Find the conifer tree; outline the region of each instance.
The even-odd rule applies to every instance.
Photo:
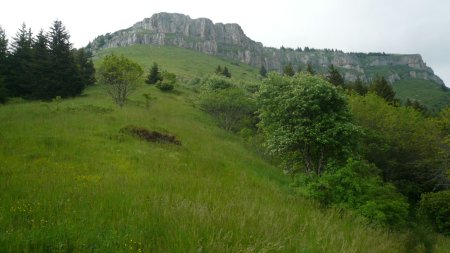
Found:
[[[295,75],[295,72],[293,68],[291,63],[288,63],[283,69],[283,74],[287,76],[291,76],[291,77]]]
[[[49,88],[46,92],[46,97],[48,100],[57,96],[66,97],[80,95],[84,88],[84,86],[72,53],[72,45],[69,40],[70,36],[62,22],[56,19],[50,29],[49,36],[49,44],[51,68],[50,76],[50,83]]]
[[[308,62],[306,71],[312,75],[315,75],[316,73],[316,71],[315,71],[310,63],[309,64]],[[306,46],[305,50],[306,52],[306,48],[307,48]]]
[[[150,69],[150,70],[145,82],[148,84],[155,84],[158,82],[163,80],[162,76],[157,63],[155,61]]]
[[[335,68],[333,64],[332,63],[329,67],[327,80],[332,84],[336,86],[340,86],[343,87],[344,85],[344,79],[337,69]]]
[[[221,66],[220,65],[216,68],[215,73],[216,74],[221,75],[223,72],[223,70]]]
[[[263,66],[265,65],[261,65],[261,67],[259,73],[262,77],[267,77],[267,71],[265,67]]]
[[[395,101],[395,93],[393,89],[389,84],[384,77],[377,76],[373,81],[369,88],[369,91],[372,92],[381,97],[385,100],[390,103],[394,103]]]
[[[6,71],[6,65],[8,54],[8,40],[5,32],[0,25],[0,75],[4,75]]]
[[[231,74],[226,66],[223,68],[222,75],[228,78],[231,78]]]
[[[368,91],[368,90],[367,86],[365,86],[359,76],[358,76],[354,83],[353,83],[352,87],[355,91],[357,93],[362,96],[366,95]]]
[[[96,81],[95,74],[95,70],[94,65],[91,58],[91,54],[86,52],[82,47],[81,49],[75,50],[74,51],[75,57],[75,61],[78,67],[83,84],[86,86],[94,85]]]
[[[18,31],[13,39],[12,46],[12,53],[10,62],[9,67],[7,84],[7,89],[11,96],[19,96],[27,98],[30,96],[32,89],[34,77],[32,69],[32,47],[33,41],[31,29],[27,29],[26,25],[23,23],[21,27]]]
[[[42,30],[41,30],[36,37],[36,39],[33,44],[32,51],[32,69],[34,77],[32,81],[32,85],[29,98],[36,98],[38,99],[44,97],[49,85],[50,81],[48,74],[50,71],[50,53],[48,47],[48,41],[47,37]]]

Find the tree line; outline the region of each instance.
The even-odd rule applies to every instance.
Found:
[[[78,96],[83,92],[84,88],[95,83],[95,69],[91,59],[91,55],[82,49],[74,49],[70,41],[70,35],[61,21],[55,20],[47,33],[42,30],[34,36],[30,28],[23,24],[10,43],[4,30],[0,27],[0,102],[5,102],[8,97],[20,97],[26,99],[39,99],[48,100],[59,96],[63,98]]]

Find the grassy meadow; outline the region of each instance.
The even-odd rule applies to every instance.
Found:
[[[54,102],[36,102],[14,101],[0,107],[0,252],[411,252],[407,245],[415,240],[409,233],[374,227],[355,217],[333,210],[321,210],[313,203],[289,192],[289,178],[256,154],[244,140],[217,127],[213,119],[196,107],[197,94],[182,84],[173,93],[162,93],[154,87],[141,84],[123,108],[116,107],[101,86],[89,87],[81,97]],[[182,145],[143,142],[119,131],[128,124],[175,135]],[[163,67],[179,75],[189,77],[181,62],[156,59]],[[448,238],[436,236],[435,252],[448,252],[450,242]],[[252,73],[249,68],[229,65],[232,73]],[[196,66],[208,72],[222,61],[215,58],[204,58],[213,61],[212,66]],[[147,106],[143,94],[149,94],[157,98]],[[143,63],[147,57],[129,55],[137,61]],[[424,252],[422,245],[416,245],[417,252]],[[158,50],[152,49],[149,55],[158,54]],[[154,59],[150,59],[144,66],[150,66]]]

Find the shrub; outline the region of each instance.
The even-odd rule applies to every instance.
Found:
[[[358,213],[375,223],[393,225],[400,225],[405,223],[409,206],[405,198],[390,184],[383,183],[381,177],[378,175],[379,171],[375,166],[364,161],[349,159],[344,167],[333,169],[333,166],[320,177],[316,177],[308,182],[307,193],[312,197],[324,205],[333,205],[345,208],[354,209]]]
[[[174,89],[174,85],[177,83],[176,76],[174,73],[166,72],[168,71],[163,71],[162,74],[162,79],[156,85],[156,87],[165,92],[171,91]]]
[[[419,203],[419,215],[424,218],[433,225],[434,228],[439,232],[449,235],[450,233],[450,190],[433,193],[428,193],[422,194],[421,199]]]

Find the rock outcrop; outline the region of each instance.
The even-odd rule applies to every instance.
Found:
[[[97,37],[87,48],[94,52],[106,48],[121,47],[138,44],[168,45],[191,49],[208,54],[227,58],[258,67],[263,66],[270,70],[281,70],[284,65],[290,63],[296,68],[306,69],[307,64],[311,64],[319,72],[326,72],[328,66],[332,64],[339,69],[346,79],[352,81],[358,77],[368,82],[377,74],[384,75],[391,83],[403,79],[418,79],[431,80],[443,86],[443,82],[424,62],[419,54],[404,55],[373,53],[366,54],[362,53],[345,53],[333,50],[308,50],[278,49],[264,47],[262,43],[256,42],[247,37],[238,24],[230,24],[214,23],[207,18],[191,19],[188,15],[167,13],[158,13],[137,23],[130,28]]]

